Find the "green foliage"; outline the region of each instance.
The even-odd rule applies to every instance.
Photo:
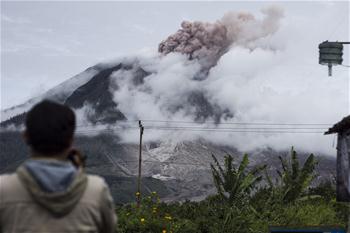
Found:
[[[256,186],[262,178],[259,174],[265,167],[259,167],[248,169],[249,161],[246,154],[237,168],[233,162],[232,156],[225,156],[225,166],[221,167],[214,155],[213,158],[215,165],[211,165],[214,181],[219,193],[200,202],[168,203],[161,203],[156,193],[152,193],[149,197],[144,198],[139,209],[135,204],[127,205],[117,209],[117,214],[119,219],[117,232],[135,232],[174,233],[178,232],[185,233],[217,233],[226,232],[263,233],[268,232],[268,225],[301,226],[311,226],[334,225],[345,226],[349,217],[349,205],[335,202],[335,194],[334,181],[324,181],[315,187],[309,187],[315,175],[316,160],[311,154],[301,168],[296,152],[292,149],[291,158],[289,162],[285,159],[280,158],[282,165],[278,182],[274,183],[269,175],[266,175],[265,186]]]
[[[235,167],[233,163],[233,157],[230,155],[225,156],[224,164],[224,168],[220,165],[218,161],[214,155],[212,155],[215,165],[211,164],[211,168],[215,185],[217,189],[219,195],[225,200],[231,204],[241,204],[247,201],[249,195],[253,189],[263,178],[258,174],[267,166],[257,167],[251,170],[248,170],[249,160],[246,153],[238,167]]]
[[[345,225],[345,222],[337,217],[337,213],[335,209],[332,205],[328,203],[323,200],[318,200],[314,202],[310,201],[299,203],[283,205],[279,206],[276,210],[272,212],[271,217],[276,224],[281,225],[292,225],[296,226],[309,225],[313,226],[324,225]]]
[[[140,233],[138,232],[152,233],[156,232],[165,233],[170,233],[183,232],[185,233],[196,232],[198,226],[192,221],[188,218],[183,218],[179,217],[180,213],[176,212],[180,207],[186,207],[191,210],[191,205],[184,205],[182,206],[176,203],[169,205],[160,202],[159,198],[156,192],[152,192],[151,195],[146,197],[142,199],[140,207],[137,207],[136,203],[132,204],[126,205],[119,209],[117,209],[118,221],[118,228],[117,232]]]
[[[201,202],[192,202],[188,201],[183,203],[158,203],[158,213],[153,214],[153,204],[150,205],[145,202],[138,210],[134,204],[125,206],[117,210],[118,218],[118,232],[157,232],[162,233],[165,229],[167,233],[172,232],[194,232],[210,233],[231,232],[263,233],[268,232],[268,225],[280,225],[293,226],[298,225],[303,226],[320,225],[335,225],[346,226],[348,206],[340,206],[334,202],[328,202],[323,199],[311,199],[301,202],[297,202],[286,204],[281,203],[273,206],[268,206],[264,209],[240,208],[224,204],[219,196],[212,196]],[[252,198],[259,199],[263,204],[264,192],[257,192]],[[171,216],[171,220],[165,219],[165,216]],[[145,222],[140,222],[143,217]]]
[[[319,195],[321,196],[327,201],[335,200],[336,198],[336,194],[335,196],[336,190],[335,178],[331,180],[329,179],[325,180],[322,180],[319,185],[315,187],[311,187],[309,190],[309,194],[312,195]]]
[[[288,203],[296,201],[308,194],[307,191],[315,177],[316,177],[315,170],[317,163],[314,155],[312,154],[309,155],[302,167],[300,166],[298,157],[296,152],[292,146],[290,155],[291,157],[289,161],[285,158],[279,157],[281,163],[282,169],[277,171],[278,175],[280,179],[278,182],[280,186],[275,187],[270,178],[267,178],[269,185],[273,191],[272,195],[276,201],[276,195],[281,198],[284,203]]]

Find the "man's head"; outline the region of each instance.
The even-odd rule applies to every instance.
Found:
[[[27,114],[25,124],[26,128],[25,135],[27,142],[33,151],[44,156],[56,155],[64,152],[71,147],[76,124],[75,113],[68,107],[51,101],[45,100],[35,105]]]

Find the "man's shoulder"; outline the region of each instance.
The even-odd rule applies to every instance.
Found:
[[[3,190],[7,189],[12,188],[17,184],[19,184],[19,179],[16,173],[12,173],[10,174],[4,174],[0,175],[0,189]]]
[[[19,201],[23,199],[28,199],[28,194],[26,190],[21,183],[17,174],[15,173],[11,173],[13,174],[6,174],[0,175],[0,189],[1,201],[4,202]]]
[[[86,190],[86,191],[83,197],[83,200],[97,200],[101,197],[102,193],[107,187],[107,185],[103,177],[101,177],[97,175],[87,175],[88,180],[88,184]]]
[[[88,181],[94,184],[99,185],[105,185],[106,183],[104,178],[98,175],[88,174],[87,177],[88,177]]]
[[[88,187],[92,188],[96,190],[97,189],[101,189],[101,190],[105,188],[106,186],[107,188],[107,184],[104,178],[102,177],[101,176],[88,174],[87,176],[88,180]]]

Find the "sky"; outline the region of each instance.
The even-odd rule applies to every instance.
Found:
[[[30,98],[40,95],[49,89],[90,67],[102,61],[134,53],[149,47],[157,47],[159,42],[178,29],[181,21],[186,20],[199,20],[212,22],[221,18],[224,13],[231,10],[243,10],[259,15],[262,7],[271,4],[281,5],[285,11],[285,24],[296,28],[300,27],[304,34],[297,43],[310,40],[314,43],[309,56],[316,64],[318,61],[317,46],[319,42],[326,40],[349,40],[349,2],[333,2],[329,1],[315,2],[268,2],[264,1],[204,2],[100,2],[96,1],[84,2],[79,1],[51,2],[47,1],[37,2],[11,2],[1,1],[1,110],[24,102]],[[345,67],[335,67],[334,74],[349,72]],[[345,56],[344,65],[348,60],[349,49],[345,48]],[[320,70],[324,70],[324,76],[319,78],[327,78],[325,67],[319,66]]]

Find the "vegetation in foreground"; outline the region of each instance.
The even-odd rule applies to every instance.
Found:
[[[310,187],[316,176],[315,169],[318,163],[312,153],[301,167],[296,151],[292,148],[289,160],[280,157],[282,170],[277,171],[278,177],[274,182],[267,172],[265,166],[249,168],[248,156],[246,154],[238,166],[234,165],[232,156],[228,155],[225,158],[225,163],[222,167],[213,155],[214,162],[211,166],[213,177],[218,193],[200,202],[168,203],[161,203],[157,194],[153,192],[150,196],[143,198],[141,207],[137,209],[136,204],[130,204],[117,208],[118,220],[118,227],[117,232],[149,232],[172,233],[179,232],[183,233],[192,232],[214,233],[231,232],[244,232],[251,233],[268,232],[269,225],[298,226],[340,226],[345,227],[348,220],[349,206],[344,203],[337,203],[335,199],[335,186],[333,180],[324,180],[315,187]]]

